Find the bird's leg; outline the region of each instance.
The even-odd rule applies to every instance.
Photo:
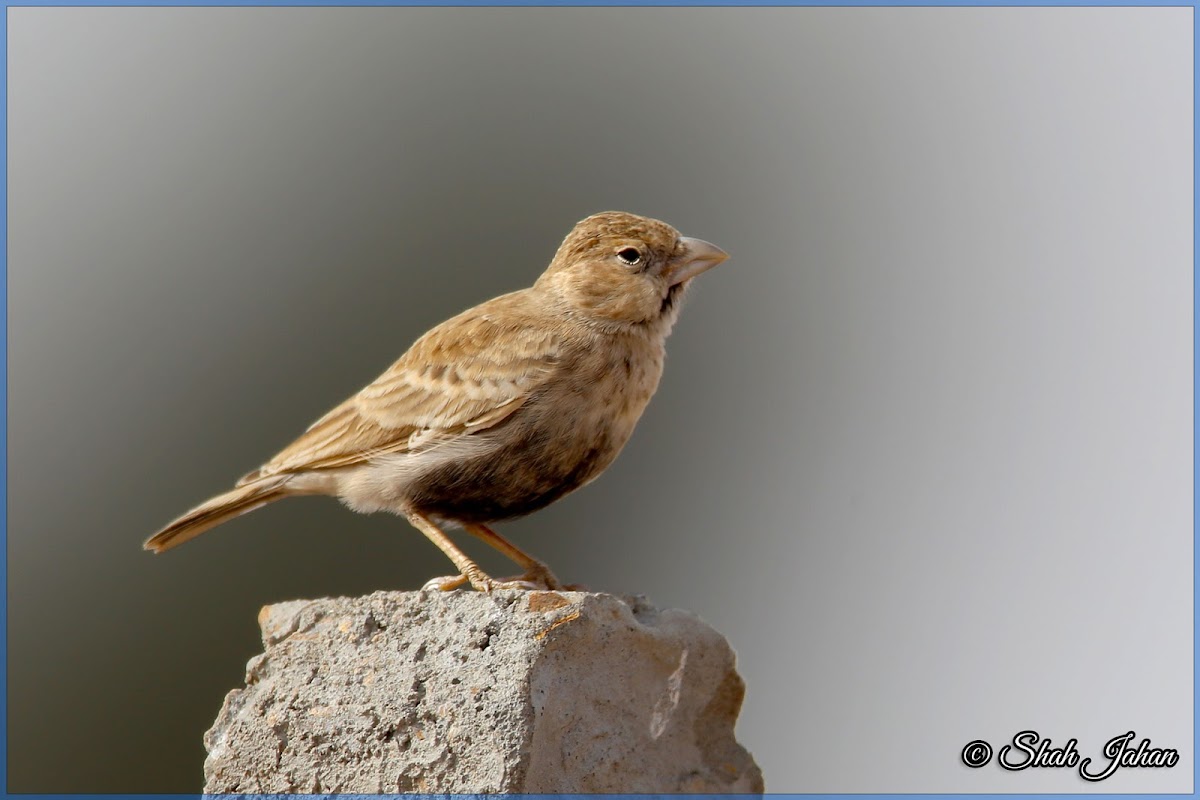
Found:
[[[481,568],[454,544],[445,533],[426,517],[414,511],[410,511],[405,514],[411,524],[419,530],[451,560],[464,578],[478,591],[488,592],[496,582],[483,572]],[[447,591],[462,584],[454,578],[435,580],[437,588]]]
[[[517,580],[540,584],[551,590],[564,588],[545,563],[526,553],[486,525],[475,523],[464,523],[464,527],[467,531],[488,543],[523,568],[526,572]]]
[[[469,581],[472,587],[481,592],[487,593],[495,589],[537,589],[537,585],[523,579],[511,581],[498,581],[485,574],[480,567],[457,547],[442,530],[426,517],[416,512],[410,511],[406,513],[407,519],[443,552],[460,571],[461,576],[435,579],[426,584],[426,588],[436,588],[443,591],[449,591]]]

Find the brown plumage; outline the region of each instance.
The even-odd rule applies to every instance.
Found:
[[[380,377],[314,423],[303,435],[232,489],[178,518],[148,540],[144,547],[160,553],[236,516],[290,495],[331,494],[359,512],[386,510],[403,515],[449,556],[462,575],[438,580],[439,587],[450,589],[467,581],[482,592],[498,586],[558,585],[549,569],[493,532],[486,524],[536,511],[597,477],[619,453],[656,388],[662,371],[665,341],[678,314],[680,298],[692,278],[728,257],[713,244],[685,237],[663,222],[620,212],[605,212],[580,221],[566,238],[548,268],[532,287],[496,298],[453,317],[426,333]],[[490,578],[454,545],[441,528],[456,523],[489,542],[526,569],[520,581],[501,583]]]

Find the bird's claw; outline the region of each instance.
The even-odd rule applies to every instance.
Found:
[[[548,568],[543,565],[539,565],[529,569],[522,575],[511,580],[527,582],[535,585],[536,588],[554,591],[564,588],[561,583]]]
[[[538,569],[534,568],[523,575],[500,579],[494,579],[486,575],[477,575],[473,578],[463,574],[438,577],[429,580],[423,585],[422,590],[448,592],[469,584],[478,591],[486,593],[496,590],[519,590],[524,591],[547,590],[556,590],[565,588],[548,569]]]
[[[496,590],[510,590],[531,591],[540,590],[545,588],[542,584],[527,580],[522,577],[498,580],[490,580],[487,587],[484,591],[490,592]]]
[[[434,590],[446,592],[454,590],[469,582],[466,576],[459,574],[459,575],[436,577],[429,580],[422,586],[422,591]]]

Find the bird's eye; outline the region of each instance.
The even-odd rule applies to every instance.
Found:
[[[623,263],[629,266],[635,266],[641,262],[642,258],[642,253],[637,249],[632,247],[628,247],[618,251],[617,256]]]

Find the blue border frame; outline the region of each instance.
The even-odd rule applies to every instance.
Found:
[[[728,0],[576,0],[449,0],[441,3],[417,0],[356,0],[352,2],[331,2],[327,0],[254,0],[240,3],[233,0],[134,2],[105,2],[101,0],[46,0],[42,2],[3,2],[4,12],[0,25],[0,53],[3,57],[0,115],[3,125],[3,159],[0,175],[6,190],[0,202],[0,235],[4,249],[4,281],[0,356],[3,360],[3,392],[0,402],[4,423],[0,430],[0,506],[5,512],[0,528],[0,566],[3,570],[5,591],[0,594],[0,613],[6,634],[8,627],[7,559],[8,551],[7,481],[8,319],[8,237],[7,146],[8,8],[18,7],[496,7],[868,7],[1192,7],[1193,57],[1193,708],[1193,793],[1125,794],[1101,794],[1115,800],[1149,797],[1197,797],[1200,790],[1200,738],[1197,726],[1200,688],[1196,670],[1200,649],[1197,645],[1196,621],[1200,613],[1195,581],[1200,563],[1196,548],[1197,474],[1197,426],[1200,416],[1196,403],[1197,352],[1200,339],[1195,312],[1200,295],[1196,282],[1197,251],[1200,247],[1200,219],[1196,212],[1196,193],[1200,178],[1200,155],[1196,135],[1200,115],[1197,88],[1200,83],[1200,72],[1197,68],[1196,47],[1200,26],[1195,10],[1200,0],[1143,3],[1114,0],[1059,0],[1050,3],[1021,0],[974,2],[967,0],[926,0],[917,3],[900,0],[843,0],[836,2],[809,0],[755,0],[745,3]],[[851,797],[872,800],[893,797],[965,797],[977,800],[1018,797],[1047,798],[1100,794],[1082,791],[1058,794],[956,794],[952,793],[852,794],[770,794],[774,797],[832,798]],[[0,646],[0,707],[4,718],[0,723],[0,795],[7,797],[8,715],[7,638]],[[17,796],[45,798],[110,798],[121,795],[97,794],[26,794]],[[142,794],[144,798],[204,797],[198,794]],[[401,795],[405,797],[480,797],[476,795]],[[653,795],[595,795],[610,800]],[[720,798],[759,797],[755,795],[712,795]],[[340,797],[374,798],[380,795],[336,795]],[[557,798],[563,795],[522,795],[526,797]],[[296,797],[326,798],[331,795],[290,795]],[[252,795],[256,797],[290,797],[286,795]]]
[[[845,0],[838,2],[815,0],[758,0],[742,3],[723,0],[582,0],[575,2],[568,0],[448,0],[441,2],[426,0],[355,0],[351,2],[331,2],[327,0],[256,0],[245,2],[230,0],[212,0],[208,2],[174,2],[167,0],[156,2],[105,2],[101,0],[45,0],[45,2],[4,2],[4,8],[19,7],[620,7],[637,8],[672,7],[930,7],[1196,7],[1197,3],[1172,0],[1149,3],[1121,2],[1117,0],[1060,0],[1056,2],[1036,2],[1032,0],[994,0],[987,2],[972,2],[960,0],[925,0],[921,2],[905,2],[901,0]]]
[[[0,52],[3,56],[3,79],[0,83],[0,117],[3,121],[3,162],[0,166],[0,172],[5,190],[1,202],[0,229],[3,243],[4,303],[0,310],[4,323],[2,329],[3,345],[0,349],[0,355],[3,359],[3,392],[1,398],[4,420],[0,434],[0,478],[0,504],[5,512],[0,531],[3,547],[0,553],[5,591],[0,594],[0,609],[5,635],[0,647],[3,656],[0,660],[0,704],[4,718],[0,722],[0,791],[7,795],[8,779],[8,659],[7,636],[8,628],[8,506],[7,502],[8,428],[8,362],[7,358],[8,328],[8,237],[8,185],[7,181],[8,149],[7,81],[8,75],[7,5],[0,24]]]
[[[105,2],[101,0],[46,0],[42,2],[4,2],[4,8],[19,7],[619,7],[638,8],[673,7],[902,7],[1196,7],[1198,3],[1173,0],[1149,3],[1123,2],[1119,0],[1060,0],[1056,2],[1037,2],[1033,0],[992,0],[988,2],[972,2],[961,0],[925,0],[921,2],[905,2],[901,0],[843,0],[837,3],[826,0],[757,0],[741,3],[730,0],[581,0],[476,0],[358,0],[351,2],[331,2],[327,0],[255,0],[244,2],[232,0],[214,0],[195,2],[160,0],[156,2]]]

